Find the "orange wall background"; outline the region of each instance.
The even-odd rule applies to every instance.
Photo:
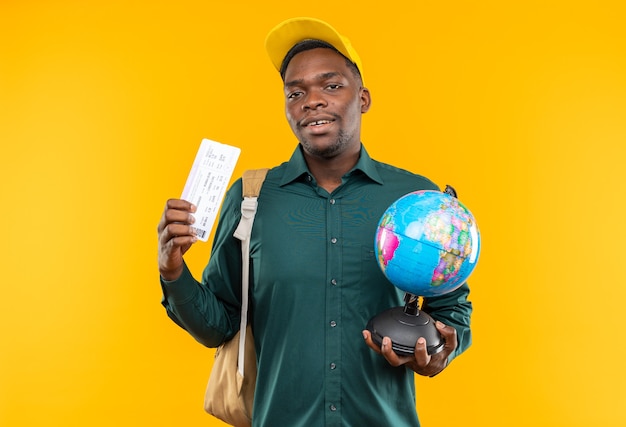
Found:
[[[156,226],[166,199],[179,196],[200,141],[206,137],[243,148],[235,176],[247,168],[272,166],[287,159],[296,143],[284,119],[281,83],[263,51],[266,31],[284,18],[315,13],[349,36],[363,59],[365,81],[373,95],[373,107],[365,118],[363,139],[372,157],[422,173],[441,185],[452,184],[477,218],[483,240],[481,260],[472,278],[474,346],[435,379],[417,378],[418,410],[424,426],[616,427],[626,425],[626,348],[624,341],[625,262],[626,60],[625,10],[623,1],[406,1],[401,6],[355,1],[305,5],[280,1],[51,1],[4,0],[0,1],[0,86],[2,307],[0,311],[0,426],[222,425],[202,412],[202,398],[213,355],[168,320],[161,306],[156,261]],[[209,254],[210,244],[200,243],[189,253],[188,262],[198,276]]]

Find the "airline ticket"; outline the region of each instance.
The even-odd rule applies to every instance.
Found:
[[[239,156],[241,149],[207,139],[203,139],[187,179],[181,198],[196,205],[197,209],[193,215],[195,219],[193,227],[199,240],[207,241],[209,237]]]

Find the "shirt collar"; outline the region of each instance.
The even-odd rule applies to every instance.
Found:
[[[298,179],[303,175],[310,175],[302,150],[301,146],[298,144],[287,164],[285,172],[280,182],[280,186],[286,185]],[[383,180],[378,172],[375,161],[371,159],[364,146],[361,144],[360,154],[359,159],[354,167],[345,176],[351,175],[355,171],[360,171],[373,181],[380,184],[383,184]]]

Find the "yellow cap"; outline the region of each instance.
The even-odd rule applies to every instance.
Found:
[[[282,22],[272,29],[268,34],[265,41],[265,46],[271,61],[275,68],[280,72],[282,62],[288,52],[295,44],[308,39],[320,40],[329,44],[334,47],[357,66],[362,77],[363,71],[360,58],[348,39],[340,34],[331,26],[325,22],[314,18],[304,17],[297,17]]]

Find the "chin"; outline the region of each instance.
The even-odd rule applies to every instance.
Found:
[[[338,143],[337,141],[329,143],[312,143],[308,140],[301,140],[301,143],[304,149],[308,154],[318,157],[326,158],[330,158],[334,157],[339,154],[343,151],[344,145],[340,142]]]
[[[302,136],[301,134],[299,140],[305,151],[310,154],[318,157],[327,158],[331,158],[336,156],[349,149],[350,140],[342,131],[337,135],[322,135],[311,137]]]

